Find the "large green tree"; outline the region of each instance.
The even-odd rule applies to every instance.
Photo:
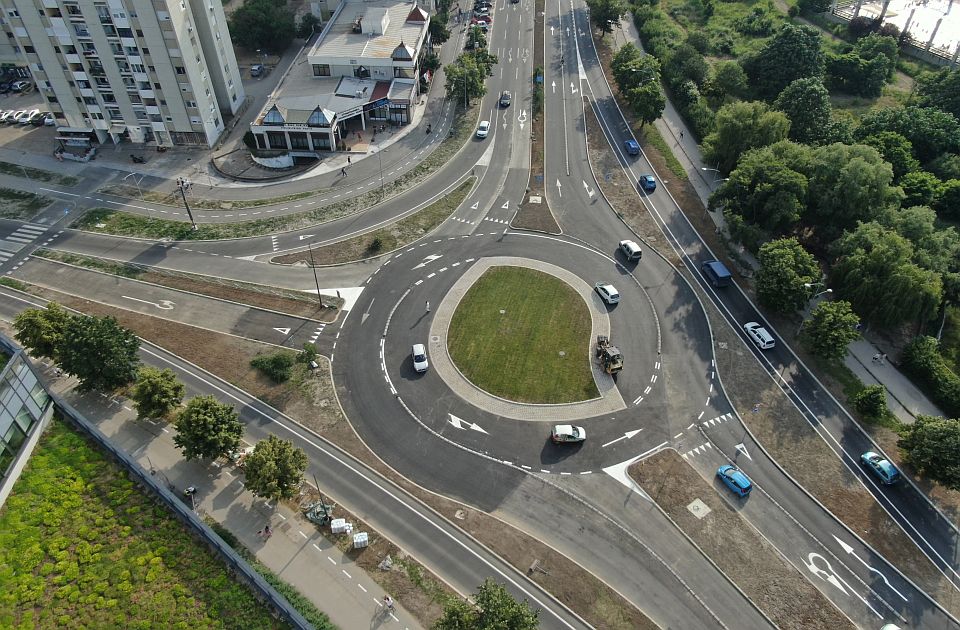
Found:
[[[931,206],[939,196],[942,188],[942,183],[934,174],[921,170],[915,170],[904,175],[898,182],[904,194],[902,205],[906,207],[913,206]]]
[[[775,109],[784,113],[790,121],[789,138],[797,142],[808,144],[817,144],[823,138],[831,118],[832,108],[828,92],[819,77],[808,77],[795,80],[780,93],[773,105]]]
[[[72,316],[65,308],[55,302],[51,302],[44,308],[33,308],[25,309],[14,318],[13,324],[15,339],[29,351],[34,357],[44,357],[58,362],[59,352],[67,325]]]
[[[244,468],[246,488],[261,497],[275,500],[292,498],[301,484],[308,461],[305,452],[289,441],[270,435],[267,439],[258,442],[253,451],[246,459]]]
[[[134,385],[131,397],[137,410],[138,418],[164,418],[181,404],[184,395],[185,387],[170,368],[162,369],[144,366],[138,370],[137,379]]]
[[[808,173],[809,182],[807,211],[803,218],[803,223],[814,230],[821,243],[826,243],[835,239],[845,230],[854,228],[859,221],[868,221],[878,218],[899,204],[899,191],[891,185],[893,175],[891,167],[874,148],[863,145],[834,144],[813,148],[811,167]]]
[[[887,223],[900,235],[909,240],[913,248],[912,261],[924,269],[936,272],[940,275],[943,283],[945,300],[955,303],[960,302],[960,235],[954,227],[944,227],[939,225],[936,212],[929,207],[921,206],[912,206],[901,209],[889,217]]]
[[[207,459],[225,455],[239,448],[243,434],[243,426],[233,406],[219,402],[214,396],[198,396],[190,399],[175,421],[174,425],[176,430],[173,441],[181,449],[188,460],[196,458]]]
[[[458,598],[450,598],[441,616],[432,626],[432,630],[536,630],[539,626],[539,610],[531,610],[526,601],[518,602],[510,594],[503,585],[487,578],[479,588],[473,599],[475,604]]]
[[[917,81],[917,93],[921,106],[935,108],[951,113],[956,118],[960,121],[960,68],[943,68],[938,71],[922,73]]]
[[[287,8],[285,3],[272,0],[247,0],[229,17],[229,30],[231,38],[237,45],[250,51],[259,50],[281,53],[287,49],[297,32],[293,11]]]
[[[934,208],[939,216],[945,219],[955,221],[960,219],[960,179],[952,179],[943,183],[939,197],[934,204]]]
[[[863,144],[874,147],[879,152],[883,159],[891,164],[895,180],[899,180],[904,174],[920,169],[919,163],[913,155],[913,147],[909,140],[902,135],[892,131],[882,131],[876,134],[864,137],[859,141]]]
[[[120,326],[113,317],[74,316],[69,319],[64,331],[59,353],[60,365],[63,370],[77,377],[79,381],[78,390],[82,392],[96,390],[108,391],[131,383],[135,378],[140,363],[138,355],[139,340],[131,331]]]
[[[686,81],[692,81],[698,88],[704,84],[709,73],[709,66],[702,54],[690,44],[683,43],[670,51],[664,62],[663,70],[671,85],[679,86]]]
[[[824,73],[824,55],[821,49],[821,36],[818,30],[812,26],[785,24],[764,46],[759,52],[745,59],[743,65],[755,93],[759,98],[771,101],[779,95],[785,87],[797,79],[811,77],[822,77]]]
[[[761,246],[758,254],[759,268],[756,278],[757,298],[761,305],[781,313],[788,313],[801,309],[808,301],[812,293],[804,285],[814,283],[820,280],[822,274],[815,258],[805,250],[796,238],[785,238],[768,242]]]
[[[587,0],[587,4],[590,12],[590,21],[601,33],[608,34],[612,32],[615,27],[619,26],[620,21],[626,13],[628,9],[627,3],[623,0]]]
[[[877,134],[883,131],[893,131],[905,137],[912,145],[915,156],[923,165],[944,153],[960,153],[960,123],[952,114],[930,107],[907,106],[907,107],[873,109],[863,116],[855,134],[858,139]]]
[[[629,89],[624,95],[631,108],[635,118],[643,125],[652,123],[661,117],[666,101],[658,81],[649,81],[641,85]]]
[[[835,251],[838,257],[831,271],[832,285],[840,296],[850,301],[857,312],[868,321],[881,326],[891,326],[906,322],[925,321],[935,314],[943,295],[943,287],[940,275],[933,271],[924,269],[913,262],[914,250],[909,240],[876,222],[867,222],[859,225],[854,231],[844,235],[836,244]]]
[[[486,76],[486,68],[480,65],[474,54],[464,53],[459,56],[456,61],[446,66],[444,70],[446,79],[446,96],[455,102],[468,105],[471,99],[482,97],[486,92],[485,80]]]
[[[726,174],[732,171],[743,153],[751,149],[773,144],[788,137],[790,123],[786,115],[781,112],[771,110],[766,104],[759,102],[736,102],[725,105],[717,112],[714,130],[704,139],[704,157],[707,164],[713,165],[722,173]]]
[[[702,93],[715,106],[722,105],[728,99],[741,99],[747,94],[749,87],[747,76],[743,69],[737,62],[730,60],[714,63],[710,75],[702,89]]]
[[[815,354],[830,359],[841,359],[846,355],[847,347],[860,336],[857,329],[860,319],[853,311],[850,303],[843,300],[836,301],[821,301],[813,310],[810,316],[802,325],[803,340]]]
[[[954,490],[960,490],[960,420],[924,415],[919,415],[914,423],[902,425],[898,444],[907,462],[913,466],[922,474]]]

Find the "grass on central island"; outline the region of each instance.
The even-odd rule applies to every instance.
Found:
[[[501,266],[488,269],[468,291],[458,306],[451,322],[448,338],[450,356],[465,377],[488,393],[513,401],[529,403],[565,403],[591,399],[600,396],[591,372],[590,342],[591,320],[587,304],[568,284],[549,274],[524,268]]]

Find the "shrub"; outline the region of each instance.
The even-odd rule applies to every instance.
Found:
[[[883,417],[888,413],[886,398],[886,389],[881,385],[869,385],[853,396],[853,402],[856,409],[861,413],[871,418],[876,419]]]
[[[280,351],[269,355],[259,355],[250,361],[250,365],[261,372],[275,383],[279,384],[287,381],[290,377],[295,360],[294,356],[285,351]]]
[[[960,376],[953,372],[938,351],[938,342],[934,338],[922,336],[914,340],[904,351],[901,357],[902,367],[948,416],[960,418]]]

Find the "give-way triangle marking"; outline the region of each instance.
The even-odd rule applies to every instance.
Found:
[[[739,443],[735,445],[735,449],[738,451],[742,452],[746,457],[752,461],[752,458],[747,451],[746,447],[743,443]]]
[[[470,208],[475,210],[478,209],[479,205],[479,201],[476,201]]]
[[[291,328],[279,328],[275,327],[274,330],[279,332],[284,335],[289,335],[291,330]]]
[[[460,419],[460,418],[452,414],[448,414],[450,423],[457,428],[463,430],[471,429],[485,434],[489,433],[474,423]]]

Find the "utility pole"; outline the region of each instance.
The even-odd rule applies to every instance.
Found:
[[[308,246],[310,258],[310,264],[313,271],[318,298],[321,307],[323,306],[322,297],[320,291],[319,283],[313,256],[312,250],[312,246],[308,241]]]
[[[192,186],[192,183],[181,177],[177,179],[177,186],[181,194],[189,218],[192,224],[192,229],[195,231],[199,229],[193,216],[187,200],[186,193]]]

